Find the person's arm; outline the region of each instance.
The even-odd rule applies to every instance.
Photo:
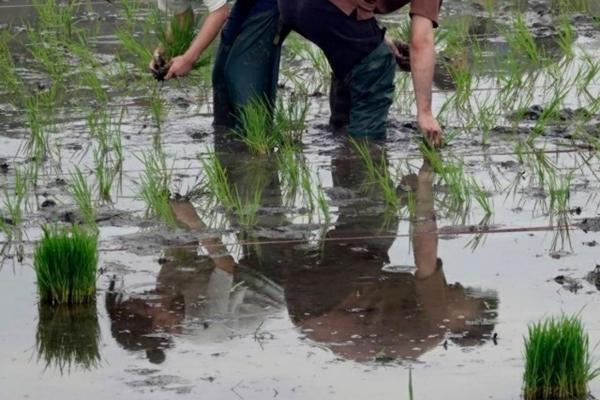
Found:
[[[430,143],[435,146],[441,145],[442,139],[442,131],[440,126],[432,113],[432,84],[436,58],[434,44],[433,25],[431,20],[415,13],[412,17],[411,28],[410,55],[410,61],[417,106],[417,119],[419,127]]]
[[[191,70],[194,64],[215,39],[224,25],[229,15],[229,7],[225,5],[209,13],[202,25],[200,30],[189,49],[182,55],[172,59],[169,70],[165,78],[166,80],[176,77],[186,76]]]

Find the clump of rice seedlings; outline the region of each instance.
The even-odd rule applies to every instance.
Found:
[[[28,126],[30,131],[30,136],[27,145],[27,154],[37,162],[40,163],[46,159],[49,147],[48,133],[46,129],[47,122],[41,108],[40,99],[38,95],[31,95],[25,99],[25,108]]]
[[[271,108],[265,100],[259,99],[251,101],[239,110],[238,121],[238,127],[234,131],[237,136],[244,142],[253,153],[260,155],[269,155],[280,143],[280,133],[273,128]]]
[[[77,7],[77,3],[63,3],[59,4],[56,0],[33,0],[32,3],[38,17],[38,22],[39,26],[46,30],[51,30],[54,34],[59,35],[61,40],[69,39],[74,32],[75,14]]]
[[[283,193],[284,202],[289,205],[292,205],[295,199],[301,184],[302,175],[307,173],[305,164],[303,161],[301,153],[298,153],[294,145],[290,143],[284,142],[277,152],[277,161]]]
[[[154,147],[153,151],[144,153],[138,158],[144,165],[144,171],[140,179],[141,190],[140,195],[147,207],[147,215],[160,218],[164,222],[170,227],[176,227],[176,220],[169,203],[170,197],[170,187],[172,176],[172,169],[168,168],[165,154],[160,145]]]
[[[555,174],[549,175],[549,190],[548,188],[550,199],[550,210],[555,214],[567,213],[569,211],[571,180],[572,182],[573,173],[563,174],[557,177]]]
[[[208,155],[200,159],[203,166],[204,177],[206,190],[213,198],[221,204],[226,211],[235,214],[238,223],[243,226],[252,226],[256,224],[257,218],[257,214],[260,208],[265,182],[260,176],[256,177],[249,190],[245,190],[241,193],[237,186],[230,184],[227,172],[214,152],[210,152]]]
[[[227,175],[227,172],[214,152],[209,152],[207,156],[200,158],[203,169],[205,184],[209,192],[227,209],[233,207],[234,197],[230,188]]]
[[[558,27],[559,31],[557,39],[557,42],[561,50],[565,56],[570,59],[574,56],[573,44],[576,38],[576,32],[568,16],[564,15],[559,17],[560,22]]]
[[[257,214],[260,208],[263,191],[263,185],[260,178],[251,191],[243,196],[241,196],[236,186],[232,191],[233,196],[232,199],[232,208],[230,211],[234,212],[240,225],[248,227],[256,225],[257,219]]]
[[[161,56],[165,58],[163,60],[166,64],[174,57],[184,54],[188,49],[194,40],[196,35],[196,20],[193,12],[188,12],[178,15],[170,16],[156,9],[153,15],[154,19],[155,29],[159,40],[161,51]]]
[[[95,304],[70,306],[53,307],[43,304],[39,304],[39,316],[36,337],[36,345],[39,362],[45,363],[45,368],[56,368],[61,374],[70,372],[73,367],[90,370],[98,366],[101,360],[99,344],[101,332],[97,316]]]
[[[88,227],[96,229],[96,213],[93,198],[93,189],[88,183],[82,172],[79,168],[75,167],[75,168],[71,175],[70,193],[74,199],[78,207],[84,222]]]
[[[536,65],[540,65],[545,62],[545,58],[542,52],[538,47],[535,41],[535,39],[532,33],[529,29],[522,14],[518,13],[511,27],[505,31],[506,38],[509,46],[512,50],[514,55],[518,57],[520,56],[524,56]]]
[[[115,180],[120,173],[120,168],[114,168],[108,160],[105,153],[103,153],[99,148],[94,148],[93,154],[94,162],[94,169],[99,199],[103,202],[109,203],[112,202],[112,190]]]
[[[16,71],[17,71],[9,44],[13,38],[7,29],[0,31],[0,88],[11,94],[15,100],[20,101],[24,91],[23,88],[23,83],[21,78]]]
[[[579,79],[576,79],[576,85],[579,94],[586,93],[589,97],[593,99],[598,97],[589,92],[589,88],[592,84],[595,79],[600,76],[600,61],[595,57],[586,52],[581,58],[583,61],[583,65],[577,75]]]
[[[123,54],[127,54],[127,58],[133,58],[136,66],[140,70],[146,70],[148,67],[148,60],[151,60],[153,55],[148,46],[141,42],[140,41],[131,30],[123,28],[118,28],[115,33],[120,43],[123,50]]]
[[[577,316],[569,317],[563,316],[559,318],[550,318],[531,324],[528,329],[528,336],[525,340],[525,365],[523,394],[526,400],[564,399],[583,398],[588,394],[587,383],[597,377],[600,371],[593,367],[590,352],[588,336],[584,329],[581,319]]]
[[[472,177],[469,191],[472,196],[479,205],[484,212],[484,217],[489,217],[493,212],[493,208],[492,203],[488,194],[482,186],[478,184],[476,180]]]
[[[386,205],[396,210],[399,208],[399,201],[395,186],[384,154],[382,154],[380,162],[377,165],[373,158],[369,146],[367,142],[359,142],[351,138],[350,141],[360,157],[366,170],[369,182],[367,183],[370,185],[376,185],[378,191],[381,195]]]
[[[274,114],[275,126],[282,137],[282,141],[290,140],[294,142],[300,141],[303,133],[306,129],[306,118],[309,107],[308,95],[301,91],[291,93],[285,102],[281,96],[278,99]]]
[[[152,95],[150,99],[150,108],[151,114],[155,124],[159,131],[162,129],[162,123],[164,118],[167,113],[164,100],[161,95],[157,87],[155,87]]]
[[[19,167],[14,168],[14,187],[12,190],[4,189],[4,199],[3,204],[7,212],[7,216],[10,220],[12,226],[21,226],[23,222],[23,217],[27,195],[28,185],[28,176],[26,171]]]
[[[291,34],[286,40],[286,50],[294,61],[299,62],[307,66],[304,68],[297,67],[285,69],[282,74],[292,82],[293,86],[310,93],[323,93],[329,85],[330,79],[330,69],[329,64],[324,54],[318,47],[296,34]]]
[[[95,301],[96,287],[96,278],[98,259],[98,238],[96,233],[89,233],[74,225],[70,230],[48,227],[44,227],[42,239],[37,245],[34,255],[34,268],[36,273],[38,290],[41,302],[52,305],[68,305],[89,303]]]
[[[315,196],[315,201],[318,207],[320,214],[325,222],[328,223],[331,221],[331,214],[330,209],[329,202],[326,196],[321,183],[319,179]]]

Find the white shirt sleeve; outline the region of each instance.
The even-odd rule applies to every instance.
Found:
[[[174,14],[180,14],[186,11],[191,8],[191,0],[157,0],[158,6],[161,11],[167,11]],[[209,12],[213,12],[220,8],[226,4],[227,0],[203,0],[204,5],[207,7]]]
[[[222,7],[226,4],[227,0],[203,0],[203,2],[210,12],[216,11]]]

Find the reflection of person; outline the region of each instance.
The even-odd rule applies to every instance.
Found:
[[[278,309],[281,299],[277,287],[267,280],[241,269],[218,238],[210,237],[200,240],[201,247],[207,255],[199,255],[195,243],[168,249],[165,254],[166,261],[162,266],[157,278],[155,288],[140,294],[120,293],[113,288],[106,296],[106,306],[111,319],[113,336],[125,349],[133,351],[144,350],[150,362],[162,363],[166,356],[164,350],[172,346],[172,334],[182,334],[190,340],[215,342],[227,339],[232,332],[243,334],[255,331],[263,320],[268,308]],[[206,228],[189,202],[174,202],[171,205],[178,222],[189,231],[201,232]]]
[[[203,0],[209,12],[196,38],[188,50],[182,55],[172,60],[166,79],[187,75],[195,63],[211,44],[222,29],[221,38],[213,73],[214,114],[216,125],[231,125],[234,121],[232,117],[237,109],[244,106],[254,99],[266,100],[270,104],[274,104],[279,68],[282,40],[277,39],[279,32],[279,16],[276,0],[236,1],[230,13],[226,0]],[[180,16],[175,19],[183,23],[192,16],[191,0],[158,0],[159,7]],[[151,68],[156,69],[152,62]]]
[[[433,173],[426,163],[417,175],[406,178],[414,187],[417,203],[416,215],[412,222],[412,238],[416,268],[416,273],[386,273],[381,270],[388,261],[388,251],[394,241],[390,239],[361,239],[370,236],[393,236],[397,228],[397,220],[390,225],[383,215],[361,216],[357,210],[341,208],[336,228],[330,232],[324,250],[321,263],[309,270],[294,268],[286,277],[285,287],[288,309],[294,323],[305,331],[308,337],[331,348],[337,354],[359,361],[371,360],[382,352],[391,357],[417,357],[441,343],[446,336],[461,345],[474,345],[480,343],[484,335],[491,333],[493,325],[486,320],[493,312],[497,302],[495,294],[479,292],[446,282],[441,262],[437,257],[437,237],[433,203]],[[356,190],[358,182],[348,178],[361,176],[354,171],[350,173],[339,161],[335,165],[334,183],[347,189]],[[356,165],[348,162],[347,166],[356,169]]]
[[[347,130],[353,136],[380,138],[384,136],[387,115],[393,100],[395,63],[393,51],[384,38],[386,32],[379,27],[374,17],[374,13],[390,13],[409,3],[409,0],[396,1],[392,0],[279,0],[281,16],[285,24],[320,47],[324,52],[338,81],[344,81],[348,87],[350,108]],[[411,20],[410,61],[416,96],[418,125],[433,145],[441,141],[441,128],[432,113],[432,83],[435,61],[433,29],[437,24],[441,1],[433,0],[411,0]]]

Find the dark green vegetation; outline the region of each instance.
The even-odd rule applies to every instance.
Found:
[[[590,352],[588,335],[585,331],[581,321],[578,316],[570,317],[563,316],[559,318],[549,318],[530,325],[528,336],[525,340],[525,359],[526,363],[524,377],[524,396],[526,400],[547,399],[575,399],[584,398],[587,394],[587,383],[599,375],[600,370],[593,366]]]
[[[37,284],[41,302],[53,305],[68,305],[90,303],[95,300],[96,288],[96,278],[98,259],[98,239],[96,233],[89,233],[75,226],[69,230],[50,227],[44,227],[43,236],[34,253],[34,266],[37,278]]]
[[[100,351],[99,347],[100,329],[95,304],[64,307],[51,307],[40,303],[39,308],[39,317],[36,336],[36,344],[38,359],[44,363],[46,368],[55,368],[62,372],[68,373],[74,366],[88,370],[97,366],[100,360]]]

